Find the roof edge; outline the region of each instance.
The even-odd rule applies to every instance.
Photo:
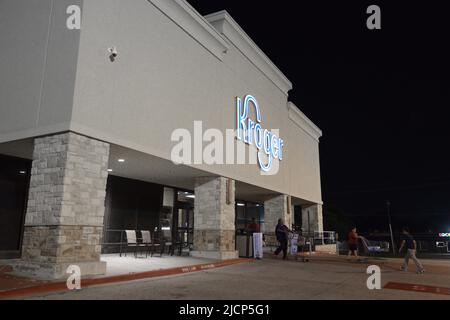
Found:
[[[290,81],[260,48],[254,42],[231,16],[227,11],[223,10],[218,12],[207,15],[205,19],[222,34],[244,54],[249,60],[281,90],[286,94],[293,89],[293,85]]]
[[[188,3],[184,0],[146,0],[152,4],[165,15],[182,29],[207,50],[220,60],[223,61],[224,57],[223,57],[229,48],[228,44],[221,34],[199,13]]]
[[[318,141],[323,135],[322,130],[315,125],[294,103],[288,102],[289,119],[295,123],[299,127],[313,138]]]

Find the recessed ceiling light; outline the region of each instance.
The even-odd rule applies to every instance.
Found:
[[[125,161],[125,159],[118,159],[119,164],[120,163],[124,163]]]
[[[106,171],[110,172],[113,172],[113,169],[109,169]]]
[[[26,174],[26,171],[20,171],[19,173],[23,175]]]
[[[195,195],[187,195],[186,198],[195,199],[196,198]]]
[[[245,205],[244,203],[238,203],[237,206],[242,207],[246,206]]]

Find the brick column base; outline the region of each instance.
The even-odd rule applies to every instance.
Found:
[[[235,239],[236,235],[235,226],[235,181],[220,177],[214,177],[212,178],[197,178],[195,191],[194,232],[194,251],[190,254],[195,257],[223,260],[234,259],[238,258],[238,253],[235,247]]]
[[[222,260],[237,259],[238,255],[235,249],[235,238],[236,234],[234,230],[194,230],[194,245],[195,251],[191,252],[191,256],[195,257]]]
[[[57,279],[67,277],[66,271],[69,266],[74,265],[79,266],[83,275],[101,275],[106,273],[106,262],[100,261],[101,249],[101,240],[103,227],[77,226],[26,226],[24,232],[24,240],[23,247],[27,249],[23,250],[22,261],[15,266],[16,271],[41,278],[48,279]]]
[[[106,264],[100,260],[103,227],[104,207],[106,192],[107,172],[109,157],[109,144],[105,143],[73,133],[66,133],[35,139],[33,161],[22,251],[22,258],[15,270],[40,277],[54,279],[66,277],[66,271],[69,265],[79,266],[83,275],[97,275],[106,273]]]

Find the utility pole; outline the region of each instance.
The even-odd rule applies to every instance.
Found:
[[[391,243],[393,251],[393,255],[397,254],[396,253],[396,250],[394,240],[392,225],[391,214],[391,208],[390,210],[391,205],[390,201],[387,201],[387,209],[388,213],[389,227],[390,231]]]

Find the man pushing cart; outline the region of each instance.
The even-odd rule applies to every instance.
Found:
[[[274,253],[277,257],[282,250],[283,252],[283,259],[287,260],[288,253],[294,256],[296,261],[298,259],[298,253],[299,239],[304,240],[304,243],[307,244],[306,239],[299,236],[299,234],[289,229],[284,223],[283,219],[279,219],[275,231],[277,239],[279,246]],[[302,261],[306,262],[310,261],[302,254]],[[306,246],[301,244],[302,252]]]

